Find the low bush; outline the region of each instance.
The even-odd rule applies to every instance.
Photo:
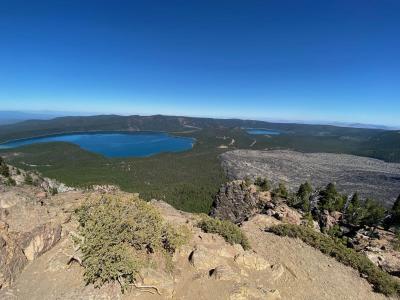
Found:
[[[276,197],[278,197],[286,199],[289,197],[289,192],[286,187],[286,185],[282,182],[280,182],[277,188],[274,189],[273,194]]]
[[[34,183],[32,176],[30,174],[26,174],[25,179],[25,183],[29,185],[33,185]]]
[[[270,191],[271,189],[271,183],[265,178],[257,177],[254,183],[255,185],[259,187],[261,191]]]
[[[400,253],[400,231],[396,230],[395,238],[391,241],[391,244],[393,248],[395,251],[399,251]]]
[[[16,182],[13,178],[9,177],[7,180],[7,185],[12,186],[16,186]]]
[[[171,256],[177,248],[186,242],[188,238],[187,231],[180,231],[164,222],[159,212],[149,204],[135,196],[115,195],[110,195],[88,199],[76,212],[80,225],[80,234],[83,238],[78,242],[83,255],[82,261],[85,268],[84,278],[87,284],[93,284],[98,287],[108,282],[116,281],[120,284],[123,291],[131,284],[135,282],[141,268],[151,263],[151,255],[158,253]]]
[[[203,215],[201,221],[196,225],[200,228],[207,233],[214,233],[218,234],[224,238],[228,243],[232,244],[239,244],[246,250],[251,248],[248,240],[246,236],[239,227],[230,221],[215,219],[205,215]]]
[[[10,173],[8,165],[6,164],[2,161],[1,163],[0,161],[0,175],[1,175],[7,178],[10,176]]]
[[[51,187],[50,189],[50,193],[51,195],[55,195],[58,194],[58,189],[55,187]]]
[[[366,275],[366,279],[374,286],[375,291],[388,295],[400,294],[400,284],[387,273],[374,265],[365,255],[358,253],[354,250],[347,247],[341,243],[333,239],[328,236],[315,231],[307,227],[289,224],[283,224],[269,228],[268,231],[281,236],[286,236],[300,239],[307,244],[319,250],[323,253],[333,257],[338,261],[357,270],[361,274]]]

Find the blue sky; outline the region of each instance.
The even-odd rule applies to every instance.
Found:
[[[400,125],[400,0],[324,1],[279,0],[247,1],[186,1],[101,1],[38,1],[0,0],[0,110],[39,110],[133,114],[163,114],[284,120],[343,121],[395,125]]]

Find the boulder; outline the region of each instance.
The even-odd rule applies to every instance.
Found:
[[[294,209],[291,208],[287,205],[283,203],[277,206],[274,210],[274,212],[273,216],[277,219],[283,222],[291,224],[300,225],[302,222],[302,217],[300,213]]]
[[[338,220],[330,214],[328,210],[324,210],[321,214],[319,220],[321,229],[324,231],[326,231],[333,227],[334,225],[338,224]]]
[[[261,271],[270,268],[270,264],[261,256],[254,252],[250,252],[248,251],[241,254],[238,254],[234,259],[234,260],[240,268],[243,268],[248,270]]]
[[[333,217],[334,218],[336,223],[340,222],[342,219],[343,213],[336,211],[334,211],[330,213],[331,217]]]
[[[210,277],[216,280],[228,281],[232,281],[239,282],[240,280],[240,275],[235,272],[230,266],[226,265],[220,265],[210,271]]]
[[[203,246],[198,246],[190,253],[189,258],[189,262],[198,270],[206,270],[208,271],[215,268],[217,266],[222,262],[220,257],[216,256],[212,251]]]

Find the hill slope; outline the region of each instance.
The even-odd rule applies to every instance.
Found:
[[[388,299],[381,295],[374,293],[365,279],[361,278],[355,270],[344,266],[298,240],[283,238],[264,232],[264,228],[280,222],[271,217],[258,215],[243,224],[242,229],[248,235],[253,251],[244,251],[240,247],[228,245],[220,236],[202,232],[194,226],[198,216],[178,211],[163,202],[154,201],[150,204],[162,213],[163,218],[173,224],[186,224],[193,233],[193,238],[173,258],[174,269],[170,274],[156,267],[153,271],[149,270],[142,273],[144,284],[158,287],[160,296],[152,289],[134,289],[122,295],[118,286],[110,284],[98,289],[83,283],[83,269],[76,263],[69,264],[74,249],[70,234],[77,230],[73,211],[89,194],[77,191],[63,193],[36,201],[37,187],[21,186],[18,187],[2,187],[9,195],[15,195],[16,201],[7,204],[9,213],[2,221],[9,224],[8,232],[28,233],[38,241],[44,233],[33,229],[48,219],[33,218],[34,222],[26,223],[21,216],[30,217],[49,214],[52,224],[61,227],[60,239],[43,252],[39,242],[33,248],[35,255],[10,286],[0,290],[0,298],[5,299],[88,299],[98,298],[106,299],[276,299]],[[1,197],[2,209],[5,203]]]

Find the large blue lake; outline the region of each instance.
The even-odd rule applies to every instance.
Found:
[[[152,132],[139,132],[137,133],[85,133],[58,135],[35,138],[14,141],[3,144],[0,144],[0,149],[5,149],[38,143],[55,142],[66,142],[73,143],[88,151],[94,152],[109,157],[144,157],[166,152],[178,152],[188,150],[193,147],[195,140],[191,138],[180,137],[172,136],[166,133]]]
[[[247,133],[254,135],[277,135],[282,134],[279,131],[266,129],[250,128],[248,128],[246,129]]]

